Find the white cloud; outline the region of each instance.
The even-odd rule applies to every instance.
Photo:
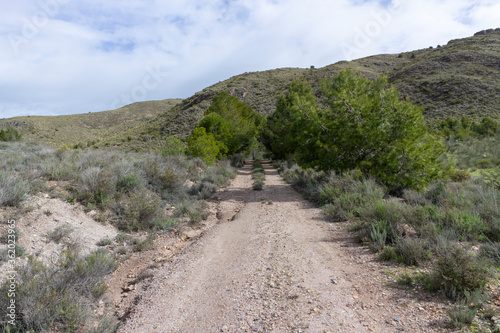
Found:
[[[394,53],[443,44],[451,39],[469,36],[478,30],[493,28],[500,20],[500,4],[495,0],[395,0],[391,1],[359,0],[286,0],[198,0],[100,1],[42,0],[38,2],[21,0],[4,4],[0,16],[0,118],[29,114],[65,114],[110,109],[135,101],[189,96],[208,85],[243,72],[284,67],[320,67],[342,60],[382,53]]]

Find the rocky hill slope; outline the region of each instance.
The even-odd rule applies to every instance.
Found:
[[[471,37],[449,41],[446,45],[397,54],[377,55],[351,61],[343,61],[321,68],[284,68],[238,75],[208,87],[184,100],[170,100],[135,103],[120,109],[95,114],[54,117],[25,117],[0,120],[0,124],[14,124],[21,128],[26,140],[47,143],[51,145],[85,142],[105,138],[95,145],[101,147],[113,147],[128,150],[157,150],[166,136],[186,137],[201,119],[213,96],[222,91],[226,91],[244,101],[261,114],[272,114],[278,96],[286,91],[290,83],[296,79],[306,80],[312,85],[317,96],[321,97],[321,81],[326,77],[336,74],[348,66],[364,74],[369,78],[374,78],[382,74],[388,75],[390,81],[401,91],[402,97],[408,97],[423,108],[425,117],[431,121],[449,116],[477,118],[488,116],[496,118],[500,117],[500,28],[479,32]]]

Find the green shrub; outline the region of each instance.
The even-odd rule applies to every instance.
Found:
[[[181,155],[185,152],[186,148],[186,144],[181,140],[173,137],[167,137],[161,150],[162,155],[165,156],[170,156]]]
[[[112,174],[108,169],[104,169],[100,167],[89,167],[82,172],[78,180],[78,198],[85,203],[92,203],[102,207],[106,204],[107,200],[115,194],[116,190],[115,180]]]
[[[155,242],[156,236],[152,233],[148,233],[147,237],[146,238],[141,240],[139,239],[134,242],[134,251],[139,252],[153,250],[155,247]]]
[[[124,192],[132,192],[141,188],[144,184],[143,178],[139,175],[136,173],[129,173],[118,178],[117,180],[116,187],[117,191]]]
[[[255,190],[259,190],[257,191],[263,190],[264,185],[264,181],[260,179],[258,180],[254,180],[252,188]]]
[[[449,175],[450,179],[455,182],[462,182],[470,178],[470,175],[467,171],[463,170],[455,169],[451,171]]]
[[[187,154],[194,157],[198,157],[202,158],[204,162],[210,165],[214,164],[218,155],[220,151],[215,138],[212,133],[207,133],[205,127],[197,127],[192,133],[188,140]]]
[[[21,178],[15,174],[6,172],[0,171],[0,206],[18,206],[26,197],[30,190],[29,182]]]
[[[387,223],[384,221],[378,221],[372,225],[370,234],[370,238],[372,242],[372,247],[377,251],[379,251],[383,249],[387,243],[388,227]]]
[[[483,289],[490,277],[490,273],[486,261],[477,258],[459,245],[455,243],[448,243],[446,242],[437,248],[437,256],[436,260],[433,264],[431,274],[431,288],[435,290],[441,290],[444,295],[449,298],[455,300],[464,296],[467,292],[471,293]]]
[[[451,320],[451,325],[452,327],[461,329],[465,326],[471,325],[478,310],[482,305],[485,300],[482,290],[478,290],[473,293],[466,291],[463,296],[459,299],[455,305],[450,308],[447,312]]]
[[[484,170],[482,171],[482,175],[486,184],[496,189],[500,190],[500,166],[498,166],[498,167],[494,169]]]
[[[395,248],[391,246],[386,246],[378,253],[378,257],[380,260],[387,261],[396,260],[397,256],[397,254]]]
[[[16,129],[12,127],[8,127],[8,128],[4,130],[0,130],[0,141],[5,141],[9,142],[16,141],[20,141],[21,139],[21,135]]]
[[[161,202],[159,198],[156,194],[143,191],[134,193],[130,196],[130,199],[124,210],[124,216],[125,220],[120,226],[123,230],[132,231],[147,230],[153,228],[157,225],[157,221],[163,218],[161,210]]]
[[[96,306],[92,291],[96,292],[95,287],[103,285],[105,276],[117,268],[117,262],[103,251],[94,252],[84,258],[78,256],[74,251],[64,251],[56,265],[48,266],[32,258],[23,266],[17,268],[16,310],[18,314],[15,328],[21,332],[64,331],[80,331],[94,322],[93,310]],[[0,289],[0,317],[5,318],[9,301],[8,294],[9,285],[5,282]]]
[[[200,199],[207,199],[209,198],[217,191],[218,187],[217,185],[209,181],[206,181],[200,180],[190,187],[188,191],[189,194],[196,197]]]
[[[431,244],[425,239],[413,238],[409,238],[405,237],[398,240],[395,246],[395,250],[399,261],[407,265],[419,266],[429,261],[431,257]]]
[[[500,242],[496,242],[492,243],[486,243],[482,245],[481,245],[480,249],[479,254],[480,257],[485,258],[494,262],[497,266],[500,265]]]
[[[63,224],[48,232],[46,236],[49,240],[55,242],[55,243],[59,243],[65,238],[69,236],[74,230],[69,224]]]

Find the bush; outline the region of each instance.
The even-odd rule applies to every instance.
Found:
[[[217,185],[209,181],[205,180],[201,180],[197,182],[188,190],[189,195],[195,196],[200,199],[207,199],[209,198],[217,191],[218,187]]]
[[[94,299],[91,292],[104,283],[104,277],[116,269],[117,262],[103,251],[96,251],[84,258],[78,256],[75,252],[65,250],[56,266],[47,266],[31,257],[25,265],[17,268],[16,310],[18,315],[15,328],[22,332],[33,331],[37,332],[53,330],[58,331],[81,331],[96,318],[92,318]],[[9,286],[7,282],[0,289],[0,317],[5,318],[9,300],[8,293]],[[102,332],[113,332],[108,330]]]
[[[108,199],[114,195],[116,190],[115,180],[112,174],[108,169],[104,169],[100,167],[89,167],[82,172],[78,180],[78,198],[85,203],[91,203],[103,207]]]
[[[482,290],[490,278],[490,274],[486,261],[477,258],[468,252],[459,245],[455,243],[444,242],[437,250],[437,258],[432,268],[431,277],[431,288],[435,290],[441,290],[444,295],[449,298],[455,300],[465,296],[466,292],[471,293]]]
[[[245,163],[245,159],[243,154],[234,154],[231,158],[231,166],[237,168],[239,168],[243,167]]]
[[[428,241],[424,239],[414,238],[410,238],[404,237],[399,240],[395,246],[395,251],[397,255],[398,260],[407,265],[419,266],[429,261],[431,256],[431,245]]]
[[[134,193],[130,196],[130,199],[124,210],[124,215],[125,221],[120,226],[122,230],[132,231],[147,230],[153,228],[157,225],[157,221],[163,218],[161,210],[161,202],[159,198],[156,194],[143,191]]]
[[[470,178],[470,174],[467,171],[463,170],[456,169],[452,171],[451,171],[449,176],[452,181],[457,182],[462,182]]]
[[[252,187],[255,190],[259,190],[257,191],[263,190],[264,185],[264,181],[261,179],[257,180],[255,180]]]
[[[500,242],[495,242],[493,243],[488,243],[481,245],[480,249],[479,254],[480,257],[485,258],[494,262],[497,266],[500,265]]]
[[[139,189],[144,185],[142,177],[136,173],[130,173],[120,177],[117,179],[116,188],[119,192],[126,192],[124,193],[132,192]]]
[[[10,142],[15,141],[20,141],[21,139],[21,135],[17,130],[12,127],[9,127],[5,130],[0,130],[0,141],[6,141]]]
[[[161,150],[162,155],[165,156],[170,156],[181,155],[185,152],[186,148],[186,144],[182,141],[179,139],[172,137],[167,137]]]
[[[188,140],[187,154],[194,157],[198,157],[202,158],[204,162],[210,165],[214,164],[218,155],[220,151],[215,138],[212,133],[207,133],[205,127],[197,127],[192,133]]]
[[[253,189],[256,190],[263,190],[264,185],[265,181],[265,173],[264,169],[260,160],[254,160],[252,167],[252,179],[254,180],[253,185]]]
[[[384,221],[378,221],[372,225],[370,234],[370,238],[372,242],[372,247],[377,251],[378,251],[382,250],[385,246],[387,242],[388,228],[387,223]]]
[[[467,291],[464,294],[452,308],[447,311],[448,314],[451,320],[451,325],[456,328],[463,328],[464,326],[472,324],[475,316],[479,308],[481,307],[484,300],[484,296],[481,290],[478,290],[472,293]]]
[[[69,236],[74,230],[69,224],[65,224],[55,228],[54,230],[48,232],[46,236],[49,240],[55,242],[55,243],[59,243],[65,238]]]
[[[0,206],[18,206],[26,197],[30,189],[29,182],[12,173],[0,171]]]
[[[393,246],[386,246],[379,252],[378,256],[380,260],[387,261],[396,260],[397,256],[396,251]]]
[[[136,240],[134,243],[134,251],[137,252],[147,251],[151,250],[155,248],[155,236],[153,233],[149,233],[145,239],[141,240]]]

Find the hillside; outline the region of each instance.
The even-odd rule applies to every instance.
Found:
[[[365,74],[369,79],[385,73],[391,81],[401,92],[423,108],[426,118],[431,121],[449,116],[458,117],[464,115],[473,118],[489,116],[497,118],[500,114],[500,29],[479,32],[472,37],[450,41],[447,45],[398,54],[377,55],[351,61],[343,61],[321,68],[302,69],[298,68],[288,68],[241,74],[206,88],[159,116],[107,139],[101,146],[113,146],[128,150],[137,149],[155,149],[161,145],[162,138],[168,136],[185,137],[196,125],[209,105],[212,97],[220,91],[227,91],[243,100],[261,114],[273,113],[277,96],[286,91],[288,85],[295,79],[308,80],[319,98],[321,94],[319,88],[323,78],[336,74],[346,67],[350,67]]]
[[[66,145],[71,145],[96,141],[115,135],[155,117],[165,112],[180,102],[180,99],[166,99],[168,100],[141,102],[134,103],[115,110],[92,113],[57,116],[33,116],[17,117],[5,119],[0,119],[0,128],[11,126],[17,129],[23,135],[23,141],[47,145],[57,148]]]
[[[427,120],[431,121],[449,116],[477,118],[488,116],[496,118],[500,117],[500,28],[477,33],[471,37],[451,41],[446,45],[397,54],[376,55],[351,61],[343,61],[321,68],[286,68],[241,74],[210,86],[182,101],[178,99],[135,103],[113,111],[56,117],[22,117],[0,120],[0,126],[13,125],[22,131],[24,141],[41,143],[56,146],[90,142],[100,140],[96,147],[112,147],[128,150],[155,150],[160,148],[165,136],[186,137],[201,119],[213,96],[223,90],[240,98],[261,114],[272,114],[278,96],[286,91],[290,83],[296,79],[306,80],[311,84],[317,96],[321,98],[320,85],[325,77],[335,75],[345,68],[350,67],[364,74],[370,79],[386,73],[390,80],[401,92],[403,97],[407,97],[422,107]]]
[[[424,114],[429,118],[440,118],[448,116],[459,116],[464,115],[471,118],[484,117],[488,116],[496,118],[500,116],[500,28],[494,31],[481,32],[472,37],[451,41],[445,46],[415,52],[415,57],[411,63],[396,69],[389,74],[392,82],[418,104],[423,106],[425,110]],[[405,56],[409,56],[408,52]]]

